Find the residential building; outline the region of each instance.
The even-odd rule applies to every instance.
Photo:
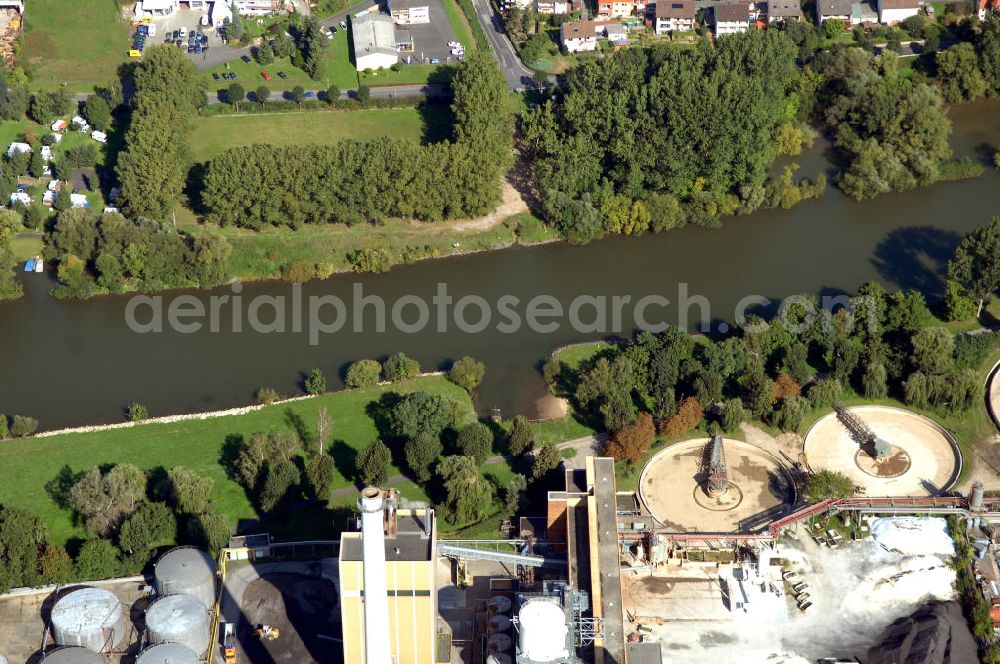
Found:
[[[437,661],[438,617],[436,572],[438,560],[434,511],[428,508],[412,510],[398,508],[398,491],[366,488],[360,498],[360,532],[341,532],[339,566],[340,603],[344,662],[355,664],[380,664],[387,661],[404,664],[433,664]]]
[[[978,7],[978,15],[981,20],[985,20],[989,15],[994,14],[1000,15],[1000,0],[979,0]]]
[[[873,26],[879,22],[879,17],[878,12],[872,4],[866,0],[858,2],[853,2],[852,7],[851,26]]]
[[[536,0],[536,11],[540,14],[569,14],[572,10],[572,2],[569,0]]]
[[[626,18],[632,15],[635,9],[635,4],[633,0],[598,0],[597,10],[600,17],[605,18]]]
[[[625,26],[618,22],[608,22],[601,26],[604,35],[615,47],[627,46],[630,42]]]
[[[917,15],[919,11],[919,0],[877,0],[877,6],[880,23],[888,25],[899,23],[909,17]]]
[[[183,5],[190,10],[209,13],[214,23],[220,23],[227,18],[232,18],[232,5],[236,8],[240,15],[249,16],[260,16],[279,12],[283,10],[285,6],[284,0],[183,0],[139,0],[135,6],[135,16],[138,18],[167,16],[178,10]]]
[[[596,50],[597,43],[596,26],[594,22],[590,21],[572,21],[564,23],[561,27],[561,43],[571,53]]]
[[[430,23],[429,11],[429,7],[426,0],[388,0],[387,6],[394,22],[398,25],[425,24]]]
[[[845,25],[850,25],[851,21],[852,7],[852,0],[816,0],[816,14],[817,24],[822,25],[826,20],[835,19],[843,21]]]
[[[767,20],[769,24],[778,21],[796,21],[801,20],[802,16],[801,6],[799,0],[769,0],[767,8]]]
[[[376,70],[390,67],[398,62],[397,42],[392,18],[386,14],[370,12],[361,16],[353,17],[351,24],[351,33],[354,50],[356,70],[361,71],[368,69]]]
[[[657,0],[653,7],[653,26],[657,34],[663,34],[673,31],[690,31],[694,29],[696,9],[692,0]]]
[[[745,32],[749,29],[750,21],[750,9],[747,3],[733,3],[731,4],[715,4],[713,12],[714,29],[716,36]]]

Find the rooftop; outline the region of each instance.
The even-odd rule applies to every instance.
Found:
[[[351,32],[356,57],[376,53],[382,53],[390,55],[397,55],[395,32],[391,16],[383,14],[370,13],[359,17],[354,17],[351,22]]]
[[[850,16],[852,8],[852,0],[817,0],[817,10],[821,16]]]
[[[431,538],[424,533],[426,518],[422,511],[399,510],[396,514],[396,537],[385,536],[385,554],[387,562],[400,561],[431,561]],[[341,540],[341,561],[362,561],[362,540],[360,532],[343,532]]]
[[[695,15],[696,11],[693,0],[657,0],[655,3],[655,14],[656,18],[667,19],[693,19]]]
[[[919,0],[881,0],[882,9],[919,9]]]
[[[747,22],[749,19],[749,5],[744,3],[734,3],[732,4],[717,4],[714,9],[716,21],[729,22]]]
[[[799,0],[770,0],[768,4],[768,15],[772,17],[802,17],[802,12]]]
[[[569,39],[591,39],[596,38],[596,27],[594,22],[586,21],[575,21],[564,23],[561,28],[561,34],[563,42]]]

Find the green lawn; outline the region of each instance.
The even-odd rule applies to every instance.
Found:
[[[190,138],[193,159],[197,161],[207,160],[230,147],[260,143],[280,145],[334,144],[345,138],[364,139],[387,135],[417,141],[422,139],[426,131],[433,135],[450,122],[450,112],[444,107],[429,107],[423,110],[414,108],[378,109],[359,111],[311,111],[265,114],[224,115],[196,118]]]
[[[59,543],[84,534],[81,528],[73,524],[72,515],[55,504],[44,488],[66,463],[75,471],[82,471],[101,464],[132,463],[146,471],[182,465],[213,479],[212,500],[232,521],[256,516],[241,487],[228,478],[220,460],[227,448],[227,440],[272,430],[293,431],[295,418],[300,418],[310,431],[314,431],[319,409],[325,407],[334,421],[332,451],[337,463],[334,485],[338,489],[352,484],[344,475],[352,473],[354,453],[380,435],[374,421],[365,410],[387,392],[405,393],[418,390],[444,395],[460,403],[470,422],[474,417],[468,394],[442,377],[433,376],[362,390],[340,391],[312,399],[270,407],[244,415],[162,424],[149,424],[134,428],[7,441],[0,445],[0,504],[21,507],[41,516],[54,540]]]
[[[239,83],[248,94],[261,85],[265,85],[273,92],[288,90],[300,85],[307,90],[324,89],[328,86],[321,81],[314,81],[302,70],[291,65],[289,58],[281,58],[264,67],[252,59],[248,64],[239,58],[214,68],[202,71],[202,75],[207,82],[210,99],[215,96],[218,92],[224,90],[233,82]],[[235,81],[221,80],[222,72],[236,73],[239,78]],[[266,81],[261,74],[265,70],[272,75],[272,81]],[[276,74],[281,70],[288,76],[283,81]],[[220,74],[220,80],[215,80],[212,74]]]
[[[614,345],[607,342],[602,341],[574,344],[560,349],[553,355],[571,370],[575,371],[583,361],[588,360],[595,356],[599,352],[612,347]]]
[[[120,20],[115,0],[28,0],[25,15],[25,28],[22,47],[16,61],[31,74],[33,88],[51,88],[65,83],[71,91],[87,92],[92,90],[94,85],[105,84],[115,76],[117,67],[127,59],[129,24]]]
[[[450,78],[452,66],[446,64],[434,65],[426,65],[414,64],[408,65],[403,63],[397,71],[387,69],[358,73],[360,83],[371,86],[412,85],[423,84],[434,81],[446,80]]]

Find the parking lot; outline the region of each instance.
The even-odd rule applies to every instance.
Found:
[[[249,48],[233,48],[225,46],[218,32],[210,25],[202,25],[202,18],[209,15],[204,12],[181,9],[168,16],[154,18],[152,24],[156,26],[156,35],[147,39],[147,46],[180,41],[183,49],[191,60],[201,69],[209,68],[249,53]],[[190,35],[199,31],[203,34],[201,52],[193,52],[188,48]],[[184,28],[186,35],[182,41],[179,36],[175,39],[173,34]]]
[[[426,64],[433,58],[439,59],[441,63],[447,63],[455,61],[455,57],[451,55],[448,43],[458,40],[440,0],[425,0],[429,10],[430,23],[423,23],[396,26],[397,42],[401,43],[406,40],[407,32],[414,45],[413,53],[400,52],[400,60],[406,62],[409,55],[412,59],[412,64]]]

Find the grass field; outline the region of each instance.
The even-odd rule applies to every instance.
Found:
[[[54,503],[44,487],[66,463],[75,471],[82,471],[101,464],[131,463],[148,472],[182,465],[213,479],[212,500],[235,523],[237,519],[254,518],[255,514],[241,487],[228,477],[220,461],[227,449],[227,440],[273,430],[296,431],[295,421],[299,417],[309,431],[314,431],[319,409],[325,407],[335,422],[332,433],[332,452],[337,462],[334,484],[335,488],[350,486],[355,452],[379,436],[375,421],[365,410],[388,392],[405,393],[421,390],[446,396],[460,403],[469,421],[474,418],[470,400],[465,392],[442,377],[432,376],[367,389],[336,392],[312,399],[271,406],[249,414],[166,424],[149,424],[136,428],[8,441],[0,445],[0,504],[25,508],[40,515],[55,541],[61,543],[85,533],[73,523],[71,514]]]
[[[73,92],[87,92],[92,90],[94,85],[106,83],[115,76],[118,65],[127,59],[129,25],[120,20],[115,0],[30,0],[26,6],[23,44],[17,62],[31,74],[33,88],[52,88],[64,83]]]
[[[367,73],[358,73],[360,83],[371,86],[412,85],[443,81],[450,79],[452,66],[446,64],[436,65],[402,64],[397,72],[387,68]]]
[[[428,107],[424,109],[409,108],[356,111],[312,111],[266,114],[226,115],[196,118],[190,141],[194,161],[207,160],[230,147],[260,143],[275,145],[287,145],[334,144],[346,138],[365,139],[387,135],[416,141],[440,135],[450,125],[450,110],[443,107]]]

